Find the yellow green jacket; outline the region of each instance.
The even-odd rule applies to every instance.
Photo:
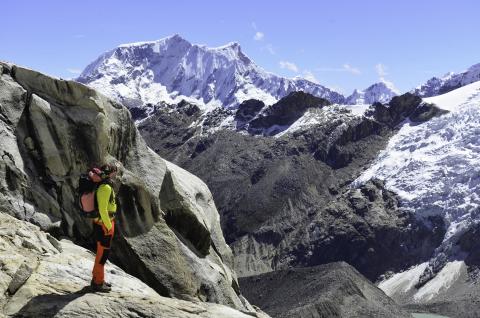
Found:
[[[113,213],[115,213],[117,208],[115,200],[115,194],[112,188],[109,184],[101,184],[97,189],[96,193],[96,197],[98,206],[98,209],[100,216],[97,221],[101,220],[107,230],[110,230],[112,227],[110,216]]]

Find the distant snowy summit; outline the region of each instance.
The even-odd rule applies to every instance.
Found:
[[[232,108],[249,99],[258,99],[268,105],[276,102],[293,91],[303,91],[328,100],[333,103],[344,103],[344,96],[319,84],[301,78],[289,79],[266,72],[243,53],[238,43],[231,43],[221,47],[211,48],[201,45],[192,44],[177,34],[157,41],[125,44],[103,54],[92,63],[88,65],[77,80],[99,90],[129,107],[142,107],[149,104],[154,105],[160,102],[175,103],[183,99],[211,108],[220,106]]]
[[[393,97],[398,95],[399,92],[391,83],[383,82],[373,84],[366,89],[362,91],[356,90],[350,96],[346,98],[346,104],[352,105],[359,104],[372,104],[376,102],[384,103],[388,103]]]
[[[469,84],[480,80],[480,63],[472,66],[465,71],[460,73],[449,73],[440,78],[434,77],[429,80],[424,84],[412,90],[412,93],[421,97],[430,97],[440,95],[451,91]]]

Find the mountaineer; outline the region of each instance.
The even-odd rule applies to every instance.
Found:
[[[93,219],[93,233],[96,243],[96,255],[92,275],[91,287],[93,291],[108,292],[111,290],[111,284],[105,282],[104,273],[104,266],[109,256],[115,229],[115,213],[117,209],[115,198],[115,193],[112,184],[112,179],[116,174],[117,170],[117,166],[107,164],[96,170],[99,172],[97,174],[101,179],[95,193],[95,203],[98,216]]]

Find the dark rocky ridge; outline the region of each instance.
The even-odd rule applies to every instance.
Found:
[[[316,97],[302,92],[293,92],[275,104],[270,106],[263,110],[261,114],[250,120],[248,126],[248,132],[252,134],[259,134],[273,126],[289,126],[301,117],[302,117],[307,110],[311,108],[321,108],[330,105],[330,102],[325,99]],[[244,111],[246,107],[241,105],[238,111]],[[274,130],[267,135],[273,135],[278,131]],[[252,105],[253,101],[247,101],[247,105]],[[256,103],[257,108],[262,104]]]
[[[244,128],[246,124],[252,120],[259,112],[259,111],[265,107],[265,105],[262,101],[254,100],[256,99],[251,99],[241,103],[238,107],[235,114],[235,120],[237,124],[236,128],[240,130]]]
[[[250,275],[293,266],[310,266],[345,259],[373,281],[387,270],[399,270],[429,257],[438,243],[444,227],[440,219],[427,220],[426,224],[401,211],[393,194],[384,190],[382,184],[374,183],[366,186],[381,194],[374,198],[360,191],[349,191],[348,186],[371,162],[385,146],[397,125],[406,119],[421,121],[442,113],[431,106],[422,107],[420,99],[410,94],[394,97],[389,105],[374,104],[367,117],[356,117],[339,110],[334,117],[313,126],[275,138],[264,136],[252,136],[243,130],[252,123],[260,123],[258,129],[271,127],[275,122],[255,119],[261,117],[258,111],[263,103],[249,100],[241,105],[236,114],[238,131],[222,129],[210,134],[202,134],[200,126],[190,125],[200,118],[200,114],[187,115],[182,110],[186,105],[177,106],[178,111],[160,109],[139,125],[140,132],[150,146],[158,153],[199,176],[209,185],[221,215],[222,227],[236,257],[237,272],[241,275]],[[270,107],[272,113],[281,114],[281,118],[292,118],[281,123],[291,123],[308,110],[321,110],[326,103],[306,94],[294,94]],[[390,257],[395,251],[400,257]]]
[[[240,285],[247,298],[251,299],[253,303],[275,318],[299,318],[322,317],[328,318],[355,317],[394,317],[399,318],[412,316],[406,311],[401,309],[394,301],[389,298],[379,289],[374,286],[352,267],[342,262],[312,267],[283,270],[240,279]]]
[[[384,105],[380,103],[375,103],[367,114],[372,116],[377,120],[393,128],[407,118],[415,123],[419,123],[427,121],[435,116],[439,116],[448,112],[437,107],[435,105],[422,103],[422,99],[419,97],[410,93],[407,93],[403,95],[393,97],[388,105]]]

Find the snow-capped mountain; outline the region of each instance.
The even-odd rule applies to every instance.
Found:
[[[440,78],[434,77],[429,80],[424,84],[418,87],[411,91],[412,93],[421,97],[430,97],[446,93],[453,90],[458,88],[480,80],[480,63],[472,66],[465,71],[457,74],[451,72],[447,74]]]
[[[92,63],[88,65],[77,80],[101,91],[107,95],[131,107],[136,107],[148,104],[157,104],[162,101],[169,103],[178,102],[183,99],[210,107],[221,106],[229,108],[237,106],[242,101],[255,98],[261,100],[267,105],[272,104],[293,91],[303,91],[329,100],[334,103],[342,103],[345,98],[340,94],[323,86],[301,78],[289,79],[266,72],[243,53],[238,43],[231,43],[221,47],[213,48],[192,44],[177,34],[157,41],[125,44],[105,53]]]
[[[450,112],[421,124],[406,122],[390,140],[386,149],[380,153],[373,165],[358,178],[354,184],[361,184],[373,178],[384,180],[387,188],[397,193],[402,199],[402,205],[405,209],[414,212],[421,220],[433,215],[442,216],[446,226],[446,233],[441,246],[437,248],[436,253],[430,263],[421,270],[423,274],[418,276],[424,279],[425,275],[435,276],[451,259],[462,260],[462,254],[457,243],[464,233],[480,222],[479,208],[480,204],[480,142],[478,136],[480,129],[480,80],[442,95],[422,99],[426,103],[432,104]],[[391,286],[387,282],[384,286]],[[415,281],[412,286],[419,282]]]
[[[356,90],[346,99],[346,103],[350,105],[361,104],[372,104],[376,102],[387,103],[391,100],[392,97],[397,96],[399,92],[391,83],[383,82],[373,84],[366,89],[362,91]]]

